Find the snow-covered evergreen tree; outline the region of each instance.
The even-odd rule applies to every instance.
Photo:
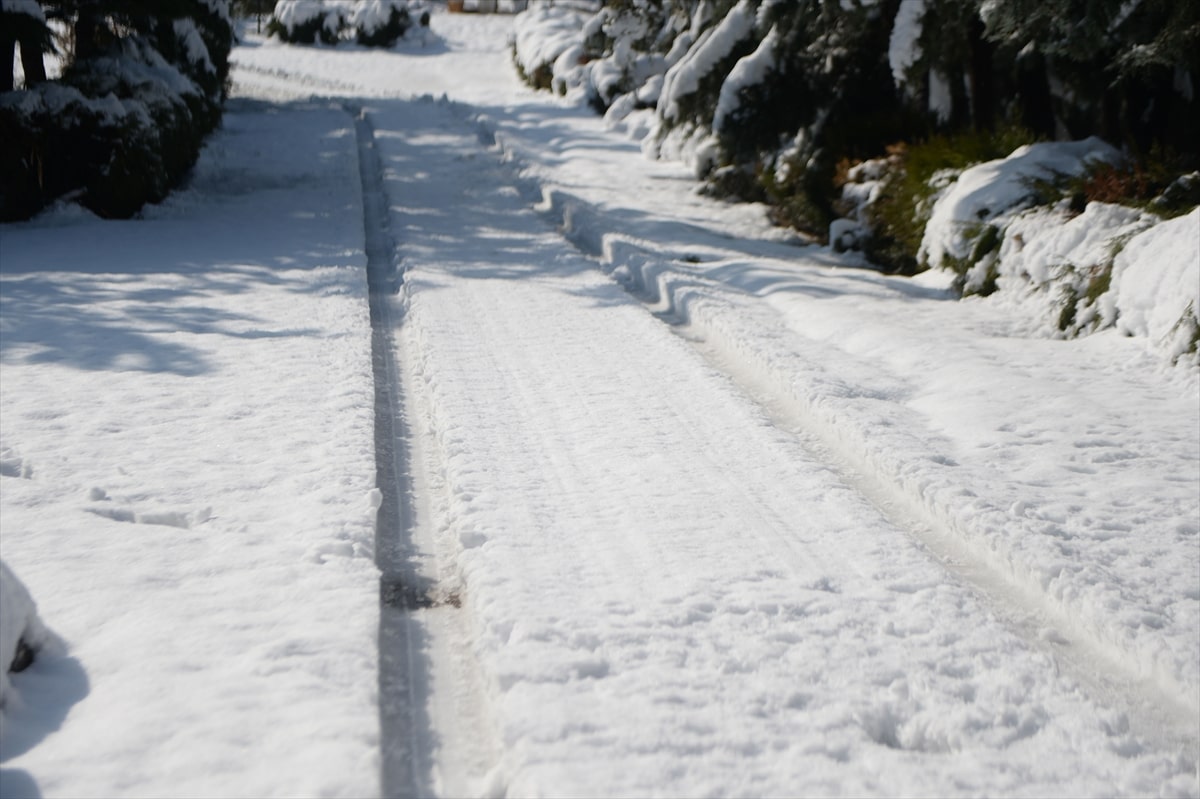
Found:
[[[5,65],[0,71],[0,91],[10,91],[15,88],[14,59],[18,47],[26,86],[33,85],[47,79],[43,58],[44,54],[53,50],[52,32],[48,26],[44,10],[36,0],[0,0],[0,60]]]
[[[203,138],[218,125],[226,89],[233,35],[228,0],[49,0],[39,4],[43,17],[58,18],[68,28],[70,45],[62,78],[0,95],[0,129],[8,146],[0,155],[0,218],[18,218],[30,215],[62,194],[75,193],[83,204],[102,216],[129,216],[146,202],[161,200],[195,162]]]

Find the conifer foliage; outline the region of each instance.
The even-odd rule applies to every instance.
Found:
[[[19,46],[25,79],[20,86],[9,69],[0,93],[0,135],[7,145],[0,153],[0,220],[28,218],[58,198],[70,196],[102,217],[129,217],[147,203],[159,201],[183,178],[197,158],[204,137],[218,126],[226,93],[233,28],[226,0],[0,0],[0,23],[7,36],[0,41],[7,53]],[[63,58],[62,76],[46,81],[43,57],[53,52]]]
[[[601,12],[581,22],[578,41],[549,49],[518,30],[515,57],[522,75],[555,74],[541,83],[564,93],[580,91],[615,124],[651,109],[646,149],[686,161],[719,192],[773,201],[782,221],[821,236],[837,213],[838,188],[848,164],[905,151],[904,146],[967,137],[1009,142],[1013,130],[1026,142],[1099,136],[1140,162],[1150,156],[1170,161],[1177,175],[1199,167],[1200,115],[1196,95],[1200,73],[1200,3],[1175,0],[608,0]],[[530,25],[553,8],[527,11]],[[903,169],[903,156],[891,159]]]

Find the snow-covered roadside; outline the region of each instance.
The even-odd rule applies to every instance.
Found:
[[[614,207],[609,191],[593,191],[579,178],[589,160],[595,170],[615,171],[612,152],[592,158],[584,145],[575,150],[569,191],[553,188],[562,173],[546,167],[519,136],[503,137],[512,156],[547,184],[545,206],[577,242],[663,315],[697,335],[735,377],[769,392],[767,404],[786,407],[810,433],[888,486],[889,500],[914,511],[922,524],[949,529],[975,564],[1029,595],[1044,637],[1087,638],[1085,659],[1115,660],[1127,678],[1148,683],[1184,720],[1200,698],[1200,661],[1197,657],[1200,487],[1200,395],[1194,370],[1163,370],[1151,342],[1130,340],[1110,331],[1085,342],[1053,342],[1021,335],[1029,320],[1005,305],[954,302],[936,273],[916,281],[836,269],[838,258],[816,247],[781,259],[778,246],[679,230],[654,218],[655,199],[643,203],[641,216]],[[628,198],[654,198],[653,181],[623,190]]]
[[[364,796],[378,792],[376,672],[379,580],[373,562],[373,400],[359,191],[352,119],[329,103],[277,107],[234,103],[202,158],[192,187],[137,222],[104,222],[66,210],[0,232],[0,412],[6,468],[0,482],[3,558],[29,587],[47,624],[66,641],[69,658],[45,658],[12,679],[17,700],[5,708],[2,780],[20,796],[32,787],[45,796],[295,795]]]
[[[1187,793],[1190,769],[1119,731],[1122,722],[1077,696],[1072,682],[1054,678],[1052,661],[991,619],[964,587],[786,435],[766,424],[759,411],[531,212],[492,153],[481,152],[470,120],[454,106],[429,102],[372,111],[386,173],[405,272],[403,350],[415,377],[408,411],[414,427],[427,433],[443,489],[433,524],[457,548],[457,593],[478,627],[474,649],[485,675],[503,757],[492,777],[514,794],[777,793],[1137,792],[1162,787]]]
[[[441,486],[430,525],[446,539],[457,566],[444,575],[477,627],[473,648],[487,682],[493,722],[502,753],[496,772],[478,776],[517,795],[632,794],[1016,793],[1073,794],[1190,792],[1194,777],[1191,757],[1129,734],[1126,718],[1081,696],[1073,678],[1056,676],[1054,660],[991,616],[972,591],[788,435],[767,423],[761,411],[531,212],[495,154],[481,150],[469,116],[454,105],[427,101],[371,111],[384,164],[405,273],[403,351],[413,375],[408,418],[429,443],[429,468]]]

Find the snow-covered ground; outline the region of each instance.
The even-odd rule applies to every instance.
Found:
[[[251,37],[235,53],[235,99],[188,189],[136,222],[106,223],[66,210],[0,230],[1,554],[67,648],[10,677],[1,742],[3,795],[120,795],[1200,795],[1200,378],[1192,366],[1168,367],[1144,340],[1109,331],[1071,342],[1040,338],[1022,306],[951,299],[945,275],[888,279],[768,226],[762,208],[701,199],[684,166],[644,160],[638,145],[584,109],[522,87],[508,62],[509,17],[434,14],[431,37],[387,51],[283,47]],[[395,485],[375,494],[376,378],[396,405]],[[372,363],[366,266],[382,274],[397,266],[403,285],[374,296],[375,340],[392,349]],[[398,528],[375,564],[374,509]]]

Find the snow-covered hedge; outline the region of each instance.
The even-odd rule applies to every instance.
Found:
[[[71,20],[74,51],[60,79],[38,83],[21,91],[0,93],[0,134],[6,146],[0,150],[0,220],[27,218],[61,196],[71,196],[102,217],[129,217],[147,202],[159,201],[185,176],[198,155],[204,137],[219,124],[227,83],[233,29],[227,0],[191,0],[173,8],[174,17],[160,18],[118,5],[81,12]]]
[[[319,39],[322,43],[333,44],[337,42],[345,25],[345,9],[342,4],[325,3],[318,0],[281,0],[276,5],[267,29],[268,34],[276,36],[282,41],[289,43],[304,44],[313,44]]]
[[[355,5],[350,18],[350,25],[355,30],[356,40],[359,44],[375,47],[390,47],[405,34],[412,24],[407,2],[403,0],[363,0]]]
[[[4,562],[0,560],[0,711],[2,711],[13,689],[9,673],[24,670],[42,651],[56,652],[62,648],[62,643],[45,625],[37,614],[36,604],[27,588]]]
[[[1114,163],[1120,160],[1120,152],[1095,137],[1083,141],[1064,143],[1041,143],[1020,147],[1006,158],[993,160],[967,168],[937,197],[917,255],[922,266],[951,269],[963,275],[965,293],[981,293],[993,282],[997,248],[986,244],[988,239],[997,241],[996,230],[1004,227],[1014,214],[1035,204],[1038,198],[1035,182],[1081,175],[1091,163],[1102,161]]]
[[[1180,54],[1200,52],[1200,41],[1178,47],[1194,31],[1195,3],[1171,8],[1129,3],[1104,24],[1075,25],[1076,10],[1051,0],[1022,19],[1008,4],[929,0],[894,3],[788,3],[777,0],[611,0],[588,15],[551,3],[535,5],[517,18],[513,60],[527,82],[601,109],[610,125],[626,129],[650,156],[683,161],[717,193],[770,202],[777,220],[829,240],[838,249],[860,248],[890,271],[911,274],[926,268],[952,268],[964,295],[1001,293],[1041,304],[1047,333],[1076,336],[1106,326],[1155,339],[1171,359],[1195,359],[1196,304],[1159,297],[1165,310],[1149,318],[1126,284],[1147,274],[1125,265],[1124,247],[1200,202],[1195,196],[1139,211],[1151,195],[1094,197],[1078,191],[1068,200],[1054,194],[1067,182],[1086,179],[1098,163],[1127,165],[1131,156],[1084,132],[1073,141],[1032,143],[1071,130],[1103,130],[1112,121],[1095,115],[1107,102],[1129,108],[1116,141],[1157,142],[1159,153],[1179,151],[1177,160],[1159,162],[1158,189],[1200,160],[1194,80],[1200,77],[1194,57]],[[1167,282],[1195,280],[1194,271],[1170,271],[1191,253],[1177,236]],[[1121,82],[1091,80],[1104,71],[1121,75]],[[1032,76],[1044,81],[1050,94],[1038,93]],[[1200,181],[1193,181],[1183,195],[1196,195]],[[1127,53],[1146,58],[1138,67]]]
[[[942,169],[929,177],[929,195],[907,211],[921,221],[919,266],[954,271],[962,295],[993,295],[1027,309],[1043,336],[1072,337],[1114,327],[1127,335],[1145,337],[1171,362],[1199,364],[1200,313],[1200,210],[1187,201],[1200,193],[1200,172],[1182,177],[1156,198],[1139,206],[1081,199],[1077,194],[1047,201],[1046,193],[1081,179],[1100,164],[1122,164],[1122,154],[1095,138],[1073,142],[1041,143],[1019,147],[1006,157],[985,161],[963,169]],[[830,242],[835,248],[872,250],[873,241],[884,234],[879,208],[896,184],[888,182],[905,169],[899,158],[867,160],[847,171],[841,206],[847,216],[830,225]]]
[[[428,25],[429,16],[422,3],[405,0],[278,0],[268,25],[268,33],[287,43],[312,44],[318,41],[332,45],[349,36],[362,45],[374,47],[391,47],[413,27],[415,19],[423,26]]]

